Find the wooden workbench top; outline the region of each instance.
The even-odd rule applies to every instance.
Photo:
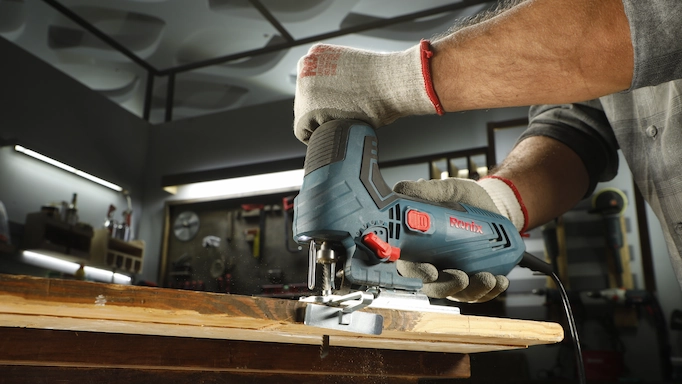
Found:
[[[121,367],[120,357],[114,355],[95,362],[91,360],[103,343],[130,339],[155,337],[156,353],[148,352],[154,369],[160,369],[157,354],[168,353],[163,340],[184,340],[181,345],[186,349],[191,343],[206,343],[221,342],[222,347],[211,347],[201,344],[201,351],[212,348],[257,349],[260,344],[269,352],[279,345],[307,350],[307,358],[299,360],[307,372],[320,370],[311,366],[310,354],[320,361],[319,348],[323,335],[330,335],[330,349],[338,354],[331,369],[340,365],[341,351],[350,357],[356,357],[354,350],[367,355],[368,351],[394,363],[382,363],[381,368],[399,376],[419,367],[418,375],[438,377],[466,377],[468,373],[468,353],[524,348],[532,345],[557,343],[563,339],[563,331],[560,325],[554,323],[474,316],[375,309],[364,309],[384,316],[384,329],[382,335],[365,335],[306,326],[302,322],[302,314],[305,304],[297,301],[180,290],[95,283],[0,274],[0,329],[6,344],[14,340],[24,347],[18,351],[4,344],[0,364],[16,366],[16,362],[35,358],[35,353],[49,351],[40,340],[47,340],[46,332],[61,346],[88,340],[86,335],[99,335],[101,341],[92,340],[88,345],[96,349],[88,350],[83,343],[77,348],[83,352],[65,363],[58,352],[44,358],[61,367],[76,366]],[[245,366],[256,364],[253,359],[240,360],[233,357],[226,363],[228,367],[197,362],[199,369],[243,371]],[[250,367],[247,371],[262,372],[259,368]],[[28,347],[32,338],[35,345],[33,349]],[[133,344],[131,354],[137,350]],[[304,353],[299,351],[289,357]]]
[[[381,335],[365,335],[312,327],[303,324],[301,313],[306,304],[297,301],[191,291],[107,284],[7,275],[0,275],[0,326],[71,330],[148,335],[173,336],[320,345],[321,335],[330,335],[330,345],[405,350],[467,353],[520,348],[538,344],[551,344],[563,340],[563,330],[560,325],[553,323],[486,317],[378,309],[365,309],[384,315],[384,329]]]

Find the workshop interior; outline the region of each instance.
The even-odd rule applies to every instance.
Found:
[[[671,267],[660,225],[635,186],[623,157],[615,180],[598,184],[594,192],[565,214],[521,237],[505,218],[466,206],[440,207],[396,197],[390,189],[397,181],[457,177],[477,180],[504,159],[527,124],[528,107],[508,108],[405,118],[379,130],[348,120],[316,132],[306,147],[291,133],[297,62],[316,41],[382,51],[400,51],[498,5],[496,1],[458,0],[397,1],[393,0],[122,0],[0,0],[0,68],[4,74],[0,99],[0,274],[125,286],[187,294],[235,295],[306,303],[306,326],[379,336],[390,324],[363,310],[385,298],[391,310],[415,311],[417,295],[424,306],[417,311],[558,323],[564,330],[563,341],[516,349],[470,353],[470,378],[422,380],[418,382],[631,383],[682,383],[682,293]],[[488,303],[469,304],[421,297],[418,284],[399,275],[392,264],[400,250],[408,259],[452,239],[438,238],[437,218],[445,215],[458,222],[484,222],[497,232],[484,235],[485,246],[473,246],[461,268],[487,268],[488,253],[504,246],[504,271],[511,283],[508,290]],[[550,275],[519,266],[526,254],[544,261]],[[340,156],[307,162],[308,153],[330,148]],[[319,359],[324,359],[331,339],[322,330]],[[11,371],[3,356],[0,371]],[[2,319],[0,334],[9,327]],[[383,255],[381,262],[367,255]]]

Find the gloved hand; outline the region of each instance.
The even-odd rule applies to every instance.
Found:
[[[459,202],[500,214],[510,219],[517,229],[523,232],[527,221],[527,213],[516,190],[510,181],[492,176],[481,180],[477,182],[472,180],[455,178],[440,180],[401,181],[394,186],[394,192],[438,203]],[[509,282],[505,276],[495,276],[487,272],[480,272],[469,276],[463,271],[454,269],[439,271],[432,264],[398,260],[396,266],[399,273],[406,277],[421,279],[424,283],[422,290],[427,296],[435,298],[447,298],[451,300],[463,302],[483,302],[491,300],[507,289]]]
[[[390,123],[403,116],[444,113],[432,84],[429,58],[433,55],[429,42],[424,40],[419,44],[405,51],[388,53],[380,53],[338,46],[322,44],[314,45],[305,56],[299,60],[297,83],[294,104],[294,132],[297,138],[306,143],[314,130],[325,122],[338,119],[356,119],[364,121],[376,128]]]

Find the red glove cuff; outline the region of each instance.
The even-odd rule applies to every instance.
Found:
[[[520,206],[523,215],[524,221],[523,227],[519,232],[524,236],[528,228],[529,218],[527,209],[516,186],[512,182],[512,181],[505,178],[494,175],[490,175],[483,178],[493,178],[501,181],[505,183],[513,192]]]
[[[426,92],[438,115],[443,115],[445,112],[435,91],[431,75],[430,60],[434,53],[433,52],[429,41],[424,39],[420,41],[420,52],[422,72]]]

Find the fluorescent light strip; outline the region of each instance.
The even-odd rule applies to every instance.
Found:
[[[72,167],[52,159],[48,157],[36,152],[19,145],[16,145],[15,148],[16,151],[32,157],[52,165],[72,173],[76,173],[76,169]]]
[[[29,264],[64,273],[73,274],[80,268],[79,264],[36,252],[26,250],[22,252],[22,260]],[[85,266],[84,268],[86,278],[92,280],[103,282],[110,282],[129,285],[132,281],[131,277],[121,274],[93,267]]]
[[[181,185],[177,187],[177,194],[185,198],[202,198],[243,195],[256,192],[261,193],[265,193],[279,190],[300,188],[302,184],[304,173],[304,169],[296,170],[228,179]]]
[[[99,184],[109,188],[116,191],[122,191],[122,188],[119,186],[102,179],[79,170],[76,170],[75,174],[82,177]]]
[[[43,155],[20,145],[15,145],[14,149],[19,152],[52,165],[59,168],[104,186],[111,189],[119,192],[123,190],[123,188],[117,185],[104,180],[92,175],[60,162]]]

